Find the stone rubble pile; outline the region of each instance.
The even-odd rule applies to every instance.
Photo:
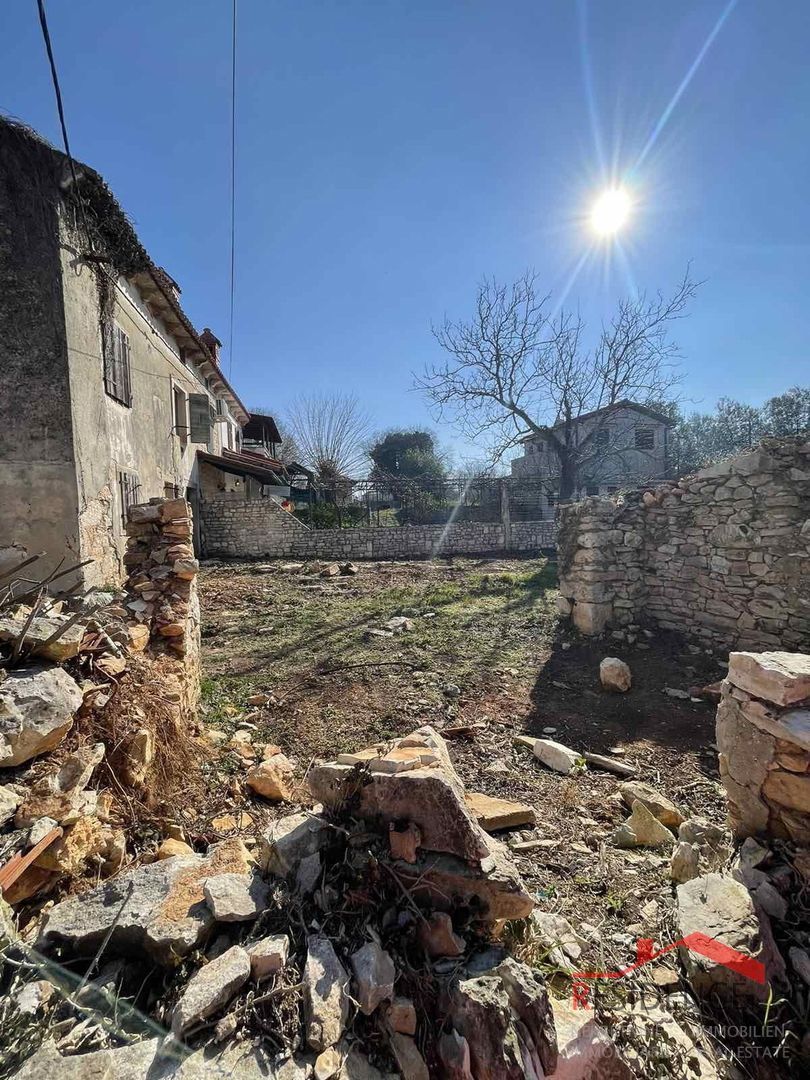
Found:
[[[185,500],[160,500],[130,508],[129,549],[124,559],[132,572],[123,591],[116,594],[96,589],[59,598],[31,593],[30,583],[6,576],[0,619],[0,765],[9,780],[0,790],[0,867],[14,858],[4,890],[5,902],[16,905],[47,892],[92,868],[104,877],[117,873],[126,857],[125,835],[116,822],[111,792],[88,789],[104,757],[120,787],[145,790],[154,753],[154,733],[148,725],[119,731],[114,741],[92,745],[79,742],[77,749],[45,773],[35,760],[57,750],[73,730],[78,717],[91,716],[108,707],[120,681],[135,664],[146,664],[166,645],[176,660],[162,665],[152,678],[153,687],[160,685],[160,708],[181,726],[193,716],[199,686],[199,635],[190,509]],[[47,846],[36,855],[32,848],[47,840]],[[26,553],[18,549],[15,560],[22,562]]]

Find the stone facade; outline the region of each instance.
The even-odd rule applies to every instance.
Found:
[[[201,504],[203,552],[207,556],[244,557],[284,557],[302,559],[324,558],[353,560],[402,559],[430,557],[439,554],[477,554],[538,551],[554,545],[556,527],[553,521],[490,523],[467,522],[439,525],[321,530],[312,530],[285,511],[271,498],[248,500],[242,494],[225,495],[206,499]]]
[[[810,843],[810,656],[790,653],[741,653],[730,654],[728,677],[723,683],[716,725],[720,772],[729,802],[729,824],[740,839],[750,836],[768,836],[791,839],[803,845]]]
[[[618,502],[594,497],[560,511],[558,545],[560,570],[561,614],[571,615],[582,633],[592,634],[642,621],[682,632],[708,646],[751,648],[810,648],[810,440],[795,438],[765,440],[757,449],[712,466],[685,480],[660,486],[653,492],[631,493]]]

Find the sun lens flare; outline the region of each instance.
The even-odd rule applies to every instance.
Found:
[[[622,189],[614,189],[605,192],[598,198],[591,211],[591,224],[594,230],[601,235],[606,236],[614,234],[622,228],[628,219],[631,207],[630,199],[626,191]]]

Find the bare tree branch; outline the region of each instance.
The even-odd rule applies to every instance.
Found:
[[[367,447],[371,430],[371,418],[361,406],[355,396],[336,392],[328,394],[320,393],[298,397],[287,412],[285,426],[288,435],[299,449],[303,464],[314,469],[322,480],[332,481],[346,477],[357,478],[357,474],[367,471],[368,463]]]
[[[479,287],[473,316],[467,321],[445,322],[432,330],[439,345],[449,357],[442,363],[430,366],[415,381],[439,419],[450,415],[459,430],[497,460],[529,434],[544,437],[555,457],[561,495],[568,498],[595,463],[633,450],[638,459],[639,447],[629,444],[626,431],[607,423],[607,416],[593,420],[586,432],[578,421],[585,415],[629,401],[652,408],[671,400],[682,377],[677,369],[681,354],[668,336],[672,322],[683,317],[700,284],[692,280],[688,270],[671,297],[641,295],[621,302],[611,323],[603,326],[591,351],[584,346],[585,325],[578,313],[564,311],[552,319],[545,314],[549,295],[538,295],[536,274],[527,273],[509,288],[486,278]]]

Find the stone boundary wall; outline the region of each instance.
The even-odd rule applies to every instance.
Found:
[[[660,485],[654,492],[630,493],[618,501],[593,497],[561,510],[558,534],[561,615],[571,615],[582,633],[593,634],[638,622],[653,622],[716,647],[809,649],[810,645],[810,440],[794,438],[765,440],[755,451],[735,456],[676,483]]]
[[[202,543],[205,556],[316,559],[376,560],[421,558],[441,554],[478,554],[537,551],[555,545],[556,525],[553,521],[502,523],[459,522],[448,526],[438,525],[322,530],[310,530],[271,499],[246,500],[240,493],[206,499],[201,506]]]
[[[729,824],[739,839],[751,836],[766,836],[790,839],[804,846],[810,845],[810,656],[793,653],[773,652],[767,653],[735,652],[730,654],[728,675],[721,687],[721,700],[717,712],[716,727],[720,774],[729,800]]]

